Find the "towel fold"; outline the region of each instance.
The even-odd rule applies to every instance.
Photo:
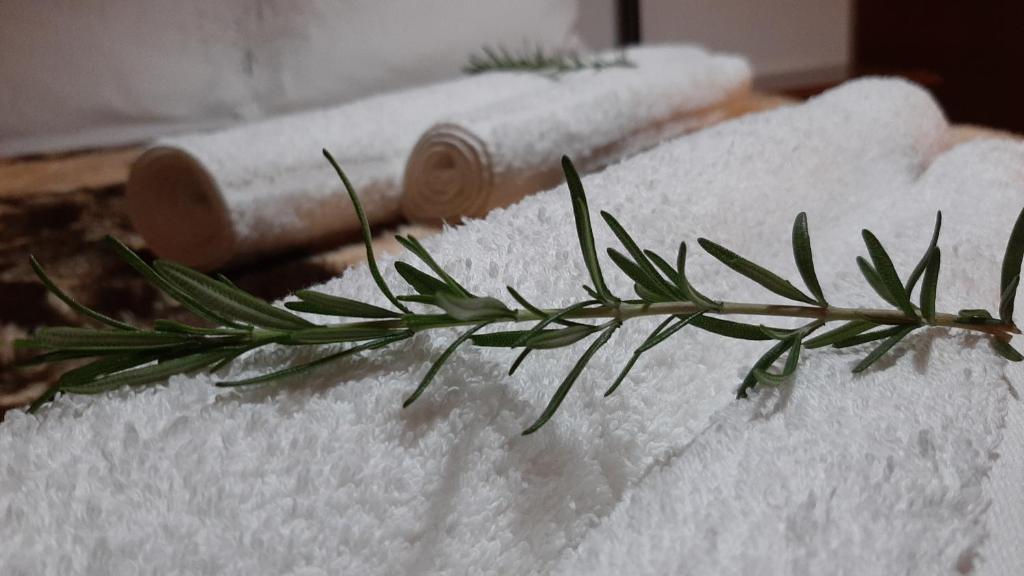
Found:
[[[168,387],[60,399],[37,416],[13,412],[0,427],[0,563],[4,573],[125,572],[239,573],[478,574],[614,573],[767,574],[874,573],[943,574],[967,569],[984,533],[985,492],[981,489],[1004,419],[1008,377],[1019,380],[1022,370],[990,354],[982,340],[938,332],[917,335],[870,373],[853,377],[854,352],[823,349],[806,354],[794,383],[741,402],[732,398],[735,386],[764,344],[724,339],[688,328],[645,356],[613,397],[601,398],[611,378],[657,320],[629,321],[591,362],[551,423],[532,437],[518,434],[541,410],[581,348],[534,353],[513,377],[504,376],[514,352],[463,347],[414,406],[402,411],[401,403],[450,340],[444,333],[421,335],[392,349],[340,362],[284,387],[224,392],[209,385],[215,379],[250,375],[323,354],[318,350],[274,348],[250,354],[228,374],[172,378]],[[1000,249],[1024,198],[1024,146],[996,142],[1000,155],[969,145],[941,155],[947,124],[926,92],[898,80],[852,82],[800,106],[749,116],[663,145],[583,180],[593,209],[613,212],[642,245],[663,253],[705,235],[793,278],[788,238],[795,211],[807,210],[824,292],[838,305],[881,305],[856,271],[860,227],[869,226],[886,242],[899,269],[907,272],[926,246],[935,209],[946,209],[939,305],[942,310],[995,303]],[[424,241],[443,266],[475,293],[501,295],[509,284],[540,305],[560,305],[576,298],[587,276],[575,240],[567,191],[562,186]],[[687,272],[710,296],[763,302],[773,297],[705,256],[693,254]],[[365,267],[319,287],[324,291],[382,303]],[[606,273],[611,289],[626,296],[632,284],[618,273]],[[612,234],[598,226],[597,246],[614,245]],[[389,258],[382,258],[387,282],[399,283]]]
[[[656,46],[629,49],[626,54],[632,66],[571,73],[544,90],[451,115],[423,135],[411,153],[404,176],[402,212],[409,221],[423,223],[457,222],[464,217],[481,217],[491,209],[512,204],[527,195],[556,185],[562,178],[559,159],[563,153],[572,157],[579,170],[592,171],[670,139],[715,123],[725,117],[729,103],[749,93],[750,71],[746,62],[737,57],[710,54],[698,47]]]
[[[128,208],[133,224],[157,254],[207,271],[230,263],[299,247],[335,242],[358,231],[358,222],[340,182],[318,153],[322,147],[330,149],[352,180],[373,223],[385,223],[399,219],[400,205],[413,222],[436,222],[466,201],[473,203],[473,210],[459,214],[483,215],[488,208],[507,203],[558,182],[551,160],[561,152],[577,153],[588,168],[649,146],[664,137],[711,122],[727,113],[718,104],[747,90],[749,70],[741,59],[710,55],[697,47],[638,49],[632,55],[638,69],[583,70],[553,77],[535,73],[491,73],[378,97],[331,109],[297,114],[208,134],[170,138],[160,141],[134,164],[128,186]],[[414,145],[427,129],[444,119],[476,118],[463,124],[484,135],[486,143],[461,155],[438,158],[435,152],[413,153],[413,166],[420,166],[427,155],[428,175],[415,168],[405,184],[413,190],[401,200],[402,173]],[[446,136],[427,137],[420,149],[436,150]],[[478,170],[466,164],[480,159],[485,145],[494,151]],[[455,183],[441,186],[440,196],[433,193],[444,173],[450,173]]]

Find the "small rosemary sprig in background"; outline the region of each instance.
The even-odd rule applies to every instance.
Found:
[[[431,330],[461,326],[463,330],[439,356],[404,402],[407,407],[422,394],[457,348],[465,344],[522,350],[509,369],[511,375],[532,353],[564,347],[589,339],[590,343],[553,394],[546,408],[524,434],[534,433],[552,417],[588,363],[623,323],[638,317],[661,316],[665,319],[641,342],[604,395],[612,395],[643,354],[689,326],[731,338],[771,342],[770,348],[756,361],[736,391],[741,399],[755,386],[776,386],[786,381],[798,368],[801,351],[827,346],[841,348],[876,343],[853,372],[864,371],[909,334],[923,328],[941,326],[977,332],[989,337],[995,351],[1012,362],[1024,359],[1009,343],[1019,332],[1012,318],[1024,251],[1024,210],[1013,227],[1003,261],[998,319],[985,309],[962,310],[955,314],[936,312],[935,301],[941,258],[938,242],[942,214],[937,216],[932,239],[913,272],[902,282],[885,248],[869,230],[862,233],[869,257],[856,259],[866,281],[892,308],[882,309],[834,307],[825,297],[815,272],[806,214],[797,215],[792,232],[793,254],[806,291],[778,275],[709,240],[698,239],[699,246],[723,264],[794,304],[769,304],[720,301],[696,290],[686,273],[687,245],[681,242],[673,262],[650,250],[642,249],[610,213],[600,213],[624,250],[608,248],[608,255],[617,268],[634,282],[635,297],[619,298],[608,288],[598,259],[586,197],[580,180],[569,158],[563,160],[581,251],[590,279],[585,298],[563,308],[543,309],[528,301],[511,286],[506,290],[521,308],[511,308],[494,297],[474,294],[449,274],[413,236],[397,238],[426,268],[422,269],[398,260],[394,268],[412,290],[397,296],[385,282],[374,259],[368,223],[350,182],[331,156],[324,152],[347,189],[361,223],[370,272],[389,307],[308,290],[297,291],[298,300],[279,308],[241,290],[223,277],[213,278],[173,262],[157,261],[150,266],[118,241],[108,239],[115,250],[154,285],[214,326],[207,328],[158,319],[150,330],[136,327],[84,307],[59,289],[33,258],[30,262],[45,286],[71,308],[108,327],[101,329],[65,327],[41,328],[18,346],[46,351],[26,363],[42,363],[89,358],[93,361],[64,373],[55,387],[31,407],[33,411],[59,393],[90,394],[162,381],[174,374],[205,370],[214,373],[245,352],[271,344],[295,346],[346,345],[318,360],[247,379],[217,383],[226,387],[263,384],[302,373],[341,358],[390,345]],[[805,318],[808,322],[794,329],[727,321],[728,314]],[[318,324],[295,315],[293,311],[345,318],[346,322]],[[497,324],[532,322],[528,329],[486,331]],[[429,307],[429,312],[412,311],[409,302]],[[819,333],[830,322],[839,326]],[[785,355],[781,370],[772,368]]]
[[[497,71],[540,72],[556,76],[563,73],[586,69],[600,70],[611,67],[634,67],[624,51],[619,52],[616,56],[603,58],[599,55],[582,55],[574,51],[547,52],[541,46],[534,49],[525,48],[519,51],[511,51],[502,46],[495,48],[484,46],[481,54],[470,55],[468,62],[463,68],[463,72],[469,74],[477,74]]]

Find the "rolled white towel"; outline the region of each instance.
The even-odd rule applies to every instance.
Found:
[[[167,138],[156,142],[133,166],[127,188],[127,208],[133,224],[153,250],[161,256],[206,270],[262,255],[333,240],[358,230],[358,221],[339,180],[319,152],[329,148],[347,172],[372,222],[388,222],[398,218],[401,174],[409,152],[421,133],[441,117],[546,87],[552,81],[534,73],[490,73],[379,96],[332,108],[299,113],[209,133]]]
[[[13,412],[0,427],[0,511],[0,567],[4,573],[127,572],[142,566],[182,573],[535,574],[564,572],[657,573],[662,566],[693,574],[948,573],[966,565],[983,537],[987,498],[980,486],[1000,437],[1009,381],[1021,381],[1020,365],[1007,365],[970,337],[918,336],[874,371],[855,377],[848,372],[860,354],[823,349],[806,354],[794,383],[746,402],[733,399],[734,386],[765,345],[686,331],[644,357],[614,397],[600,395],[656,320],[628,322],[591,362],[551,423],[527,439],[518,433],[537,416],[581,350],[576,347],[533,354],[513,377],[504,376],[514,352],[466,347],[457,352],[417,404],[403,411],[400,404],[451,339],[424,335],[366,358],[343,361],[282,388],[223,393],[209,384],[311,359],[315,351],[277,348],[249,355],[227,375],[174,377],[167,388],[60,399],[37,416]],[[926,245],[935,208],[946,210],[939,306],[943,310],[995,301],[1001,246],[1023,199],[1022,146],[1000,142],[998,154],[972,147],[939,156],[948,126],[927,93],[903,82],[871,80],[848,84],[804,105],[751,116],[667,144],[583,180],[593,209],[614,212],[642,245],[663,253],[704,235],[789,276],[796,277],[787,242],[794,211],[807,210],[823,289],[836,305],[879,305],[853,263],[863,225],[878,231],[901,271],[909,270]],[[476,293],[500,295],[509,284],[541,306],[577,299],[585,278],[564,185],[423,242],[444,266]],[[705,256],[694,254],[689,275],[711,295],[761,302],[768,293]],[[364,267],[320,287],[323,291],[385,304]],[[629,295],[630,281],[609,271],[611,289]],[[391,258],[382,258],[385,280],[398,286]],[[612,234],[597,226],[597,245],[614,245]]]
[[[512,204],[527,195],[554,186],[561,180],[560,155],[570,154],[579,170],[592,171],[669,139],[721,120],[729,102],[748,94],[751,75],[747,62],[737,57],[710,53],[694,46],[656,46],[629,49],[626,58],[633,66],[580,71],[565,75],[546,89],[451,115],[430,129],[417,143],[408,161],[404,178],[402,212],[409,221],[423,223],[455,222],[464,217],[481,217],[493,208]]]

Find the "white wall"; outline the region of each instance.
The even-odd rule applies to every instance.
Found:
[[[712,49],[737,52],[750,59],[757,78],[778,84],[816,76],[827,76],[847,67],[851,57],[852,0],[641,0],[643,42],[689,41],[702,44]],[[611,47],[615,41],[615,0],[582,0],[578,25],[584,41],[594,48]]]

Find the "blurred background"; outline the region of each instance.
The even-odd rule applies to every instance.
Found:
[[[0,10],[0,407],[22,403],[53,382],[52,372],[5,370],[15,358],[11,342],[36,326],[80,321],[43,289],[28,264],[27,254],[36,254],[58,282],[84,302],[124,318],[145,321],[184,314],[109,254],[100,240],[113,234],[149,259],[156,256],[126,214],[125,192],[130,168],[152,139],[245,125],[286,114],[351,103],[379,93],[442,82],[462,76],[468,58],[486,46],[525,47],[584,52],[638,44],[691,43],[746,59],[753,79],[744,100],[720,109],[716,121],[801,100],[857,76],[877,74],[904,76],[929,88],[954,122],[1024,133],[1024,79],[1019,70],[1024,51],[1024,3],[1019,0],[902,0],[449,0],[415,1],[349,0],[180,0],[172,3],[149,0],[2,0]],[[310,246],[231,265],[225,273],[243,288],[270,299],[335,276],[362,259],[351,235],[330,246]],[[377,230],[383,238],[407,222],[387,221]],[[395,249],[383,239],[382,250]]]

